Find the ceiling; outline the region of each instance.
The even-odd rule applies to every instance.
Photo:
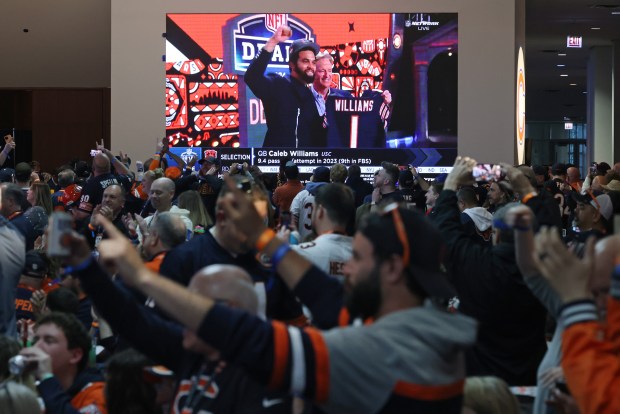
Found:
[[[590,48],[597,46],[611,46],[613,38],[620,40],[620,0],[526,0],[526,113],[527,121],[552,121],[563,122],[566,117],[577,123],[586,123],[587,85],[586,71]],[[567,35],[583,36],[583,44],[581,49],[565,47]],[[566,56],[558,56],[558,53],[566,53]],[[600,30],[592,30],[597,26]],[[568,77],[560,77],[565,73]],[[562,64],[566,67],[557,67]]]

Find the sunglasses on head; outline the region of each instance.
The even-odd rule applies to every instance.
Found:
[[[399,211],[399,207],[398,203],[394,202],[385,206],[379,214],[382,216],[391,215],[395,228],[397,236],[403,248],[403,252],[402,257],[404,267],[408,267],[410,260],[410,246],[405,226],[401,215]]]

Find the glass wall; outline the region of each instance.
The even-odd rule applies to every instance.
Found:
[[[587,174],[586,155],[587,123],[574,123],[571,128],[563,122],[551,123],[533,122],[526,124],[526,147],[528,151],[526,155],[526,162],[532,165],[540,164],[545,165],[551,165],[557,162],[572,164],[580,169],[582,178]]]

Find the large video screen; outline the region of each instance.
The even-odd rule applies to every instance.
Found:
[[[224,166],[234,162],[246,161],[260,166],[264,171],[276,171],[282,158],[291,158],[303,169],[340,162],[346,165],[359,164],[363,171],[370,172],[384,160],[418,166],[422,173],[440,173],[453,163],[457,153],[458,17],[456,13],[413,13],[344,14],[168,14],[166,25],[166,104],[165,108],[166,134],[173,147],[200,149],[201,156],[210,155],[218,157]],[[314,79],[301,63],[289,63],[292,42],[301,40],[317,43],[320,55],[329,56],[331,72],[314,70]],[[291,29],[264,60],[256,57],[282,24]],[[321,82],[330,94],[321,94]]]

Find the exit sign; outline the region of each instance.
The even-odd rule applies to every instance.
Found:
[[[581,48],[582,46],[582,36],[567,36],[567,47],[570,48]]]

